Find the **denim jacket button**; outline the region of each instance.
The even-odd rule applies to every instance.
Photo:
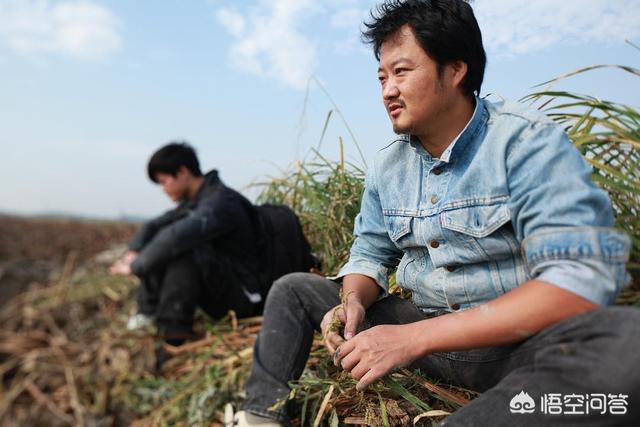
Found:
[[[439,200],[437,196],[436,195],[432,195],[430,199],[430,200],[432,204],[436,204]]]
[[[456,266],[450,265],[446,267],[447,271],[452,272],[456,270]]]
[[[433,169],[432,172],[435,175],[440,175],[442,171],[443,170],[439,167],[437,167]]]
[[[435,240],[433,240],[430,242],[430,246],[435,249],[439,247],[439,242]]]
[[[452,304],[451,307],[452,310],[456,311],[460,309],[460,304],[456,303],[454,304]]]

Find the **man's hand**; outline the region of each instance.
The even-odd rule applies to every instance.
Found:
[[[137,257],[139,253],[132,251],[128,251],[124,256],[116,261],[109,269],[109,274],[114,275],[118,275],[127,276],[132,274],[131,269],[131,264]]]
[[[331,355],[334,355],[335,351],[344,341],[352,338],[355,334],[358,327],[362,322],[364,318],[365,310],[359,299],[352,295],[347,297],[347,301],[343,304],[336,306],[328,311],[321,322],[321,330],[325,341],[325,345]],[[344,325],[344,337],[340,335],[337,325]]]
[[[336,363],[340,363],[345,370],[351,373],[352,377],[359,381],[356,388],[362,390],[391,371],[409,364],[419,356],[416,350],[416,344],[412,336],[411,325],[379,325],[360,333],[353,338],[340,345],[335,358]]]
[[[560,287],[538,280],[532,280],[485,304],[473,308],[403,325],[381,325],[362,332],[339,346],[335,359],[358,381],[357,389],[363,389],[392,370],[409,364],[419,358],[433,353],[457,351],[496,346],[519,342],[551,325],[576,315],[599,308],[596,304]]]

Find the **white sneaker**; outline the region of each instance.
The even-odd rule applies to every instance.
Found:
[[[272,419],[252,414],[246,411],[240,411],[234,414],[232,405],[228,403],[225,405],[224,424],[225,427],[282,427],[282,424]]]
[[[153,326],[154,321],[153,317],[142,313],[138,313],[130,317],[127,323],[126,328],[131,331],[136,330],[142,329]]]

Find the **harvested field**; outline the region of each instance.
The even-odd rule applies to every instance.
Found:
[[[0,426],[82,426],[221,425],[223,404],[231,402],[238,406],[244,398],[242,387],[250,366],[253,344],[261,325],[261,318],[236,320],[233,314],[213,325],[199,313],[196,324],[197,340],[175,347],[159,344],[151,333],[133,333],[125,330],[124,325],[133,307],[135,279],[108,277],[105,269],[125,248],[98,253],[105,248],[120,244],[130,237],[135,227],[125,224],[12,218],[2,226],[11,229],[13,239],[3,235],[3,261],[22,262],[27,269],[39,261],[50,261],[52,266],[47,277],[41,276],[20,287],[25,290],[7,301],[0,311]],[[335,424],[339,420],[348,425],[390,425],[413,425],[412,419],[423,414],[417,425],[430,425],[446,412],[450,412],[473,397],[473,393],[429,383],[407,371],[395,374],[394,378],[365,392],[356,392],[354,381],[334,367],[317,336],[308,368],[300,381],[293,385],[292,396],[300,411],[299,425]]]
[[[11,297],[26,290],[31,285],[47,283],[61,274],[66,261],[76,264],[82,264],[97,254],[116,244],[126,242],[133,234],[137,228],[136,224],[105,221],[90,221],[67,219],[32,218],[0,215],[0,307]]]
[[[78,224],[73,221],[49,221],[14,220],[23,230],[23,242],[30,242],[28,229],[39,234],[33,238],[46,242],[45,232],[64,244],[58,251],[66,251],[66,258],[56,256],[58,274],[43,281],[31,283],[26,291],[12,298],[0,311],[0,426],[167,426],[172,425],[221,426],[224,403],[231,402],[238,406],[244,398],[242,386],[250,367],[253,344],[261,325],[261,318],[238,320],[232,315],[214,324],[198,313],[196,325],[198,339],[177,347],[162,345],[149,333],[131,333],[123,327],[132,308],[136,280],[107,276],[106,268],[125,248],[95,254],[105,245],[117,244],[129,237],[133,229],[132,225],[106,223]],[[358,392],[352,379],[334,366],[317,336],[309,363],[301,380],[293,384],[292,399],[298,410],[297,425],[365,425],[418,426],[433,425],[475,396],[473,392],[430,382],[405,369],[364,392]],[[640,305],[640,292],[632,288],[621,295],[620,304]],[[46,244],[42,252],[20,252],[29,255],[28,260],[46,259],[45,254],[55,255],[56,247]],[[9,259],[17,261],[24,255],[8,254],[6,244],[2,252]]]

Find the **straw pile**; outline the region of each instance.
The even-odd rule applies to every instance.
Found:
[[[238,406],[243,398],[243,384],[250,367],[253,344],[261,325],[261,318],[237,319],[232,314],[213,325],[199,313],[196,326],[199,339],[177,347],[159,344],[150,333],[133,333],[125,330],[124,324],[131,309],[135,285],[134,280],[108,277],[101,266],[92,265],[73,274],[68,266],[64,275],[55,283],[33,289],[14,298],[0,311],[0,321],[3,326],[0,336],[0,425],[94,426],[221,425],[223,404],[231,402]],[[472,393],[440,387],[405,371],[366,392],[356,392],[354,381],[334,367],[317,336],[308,366],[301,380],[293,385],[292,397],[300,407],[300,425],[337,425],[338,419],[344,424],[375,425],[412,425],[415,417],[423,414],[417,425],[428,425],[446,413],[433,408],[450,412],[467,401]]]

